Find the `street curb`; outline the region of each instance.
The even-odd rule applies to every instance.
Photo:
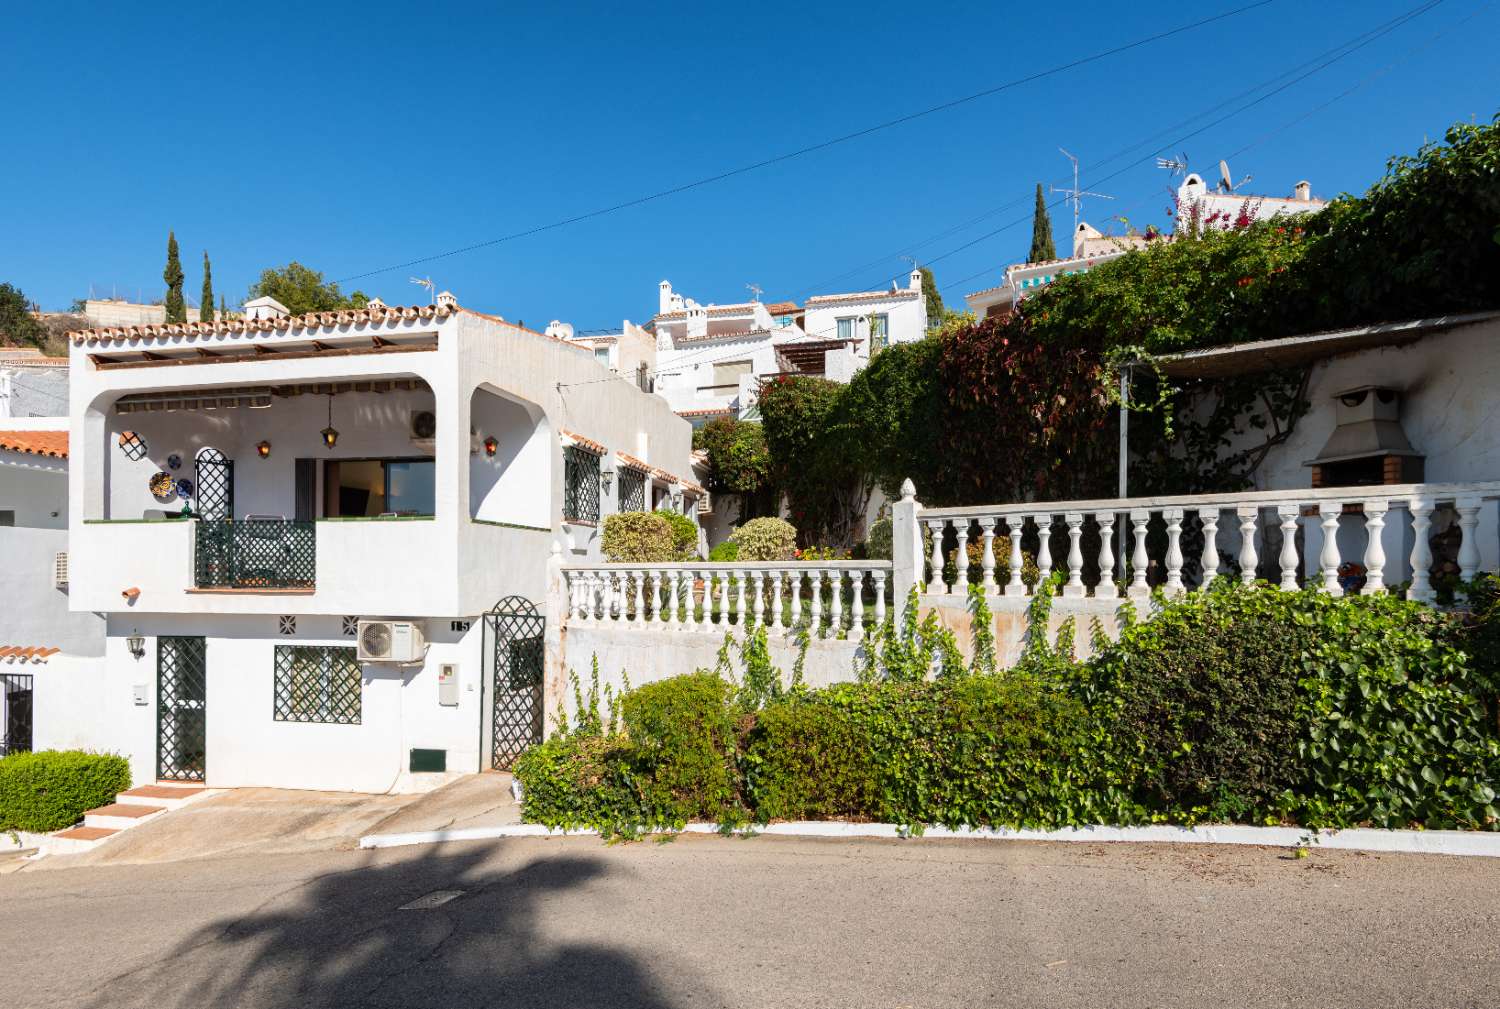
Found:
[[[1116,827],[1102,826],[1045,830],[928,827],[920,836],[910,836],[894,824],[829,821],[782,822],[756,827],[743,833],[781,836],[855,839],[872,838],[919,840],[929,839],[1253,845],[1292,848],[1308,845],[1317,848],[1389,853],[1407,853],[1500,858],[1500,833],[1449,831],[1387,830],[1363,828],[1316,832],[1294,827],[1267,827],[1236,825],[1182,827],[1174,826]],[[593,829],[555,830],[536,823],[433,831],[370,835],[360,838],[360,848],[371,849],[457,841],[531,837],[587,836],[599,833]],[[717,824],[693,823],[684,827],[684,833],[715,834],[722,832]]]

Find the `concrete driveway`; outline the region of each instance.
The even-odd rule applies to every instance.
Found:
[[[85,853],[50,856],[27,865],[25,872],[99,865],[156,863],[234,854],[275,854],[355,848],[360,836],[373,832],[436,830],[456,826],[484,826],[519,822],[519,809],[510,792],[510,775],[503,772],[466,776],[424,795],[379,795],[258,788],[233,789],[197,801],[130,829]]]
[[[0,877],[0,1006],[193,1007],[422,1006],[649,1007],[1286,1006],[1318,1007],[1491,1006],[1500,992],[1500,860],[1323,851],[1302,860],[1261,848],[945,841],[812,841],[775,838],[684,837],[670,843],[604,844],[593,838],[531,838],[385,850],[262,854],[153,865],[92,867]]]

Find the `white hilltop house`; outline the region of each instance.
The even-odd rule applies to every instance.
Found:
[[[1077,226],[1071,256],[1037,263],[1019,263],[1006,268],[999,284],[964,296],[969,308],[980,318],[1008,315],[1025,296],[1063,276],[1082,272],[1144,246],[1150,240],[1143,234],[1113,235],[1102,233],[1084,221]],[[1177,189],[1177,234],[1191,233],[1204,228],[1226,230],[1249,222],[1316,211],[1327,205],[1326,201],[1312,197],[1310,182],[1298,182],[1291,197],[1273,197],[1245,194],[1231,188],[1227,180],[1212,190],[1198,174],[1188,174]]]
[[[376,299],[363,309],[293,316],[269,297],[251,301],[242,320],[93,329],[71,335],[71,470],[66,515],[73,611],[104,614],[103,658],[36,698],[37,731],[60,744],[110,750],[129,756],[136,783],[162,780],[375,792],[419,790],[508,761],[543,734],[541,668],[549,565],[598,560],[601,517],[651,497],[694,515],[701,490],[691,480],[691,428],[662,401],[608,371],[589,349],[463,307],[446,291],[431,306],[388,307]]]
[[[845,383],[886,345],[922,339],[928,326],[920,272],[912,271],[907,287],[893,286],[887,290],[810,297],[800,308],[793,302],[764,303],[757,301],[705,306],[675,291],[666,279],[660,283],[658,312],[651,321],[656,337],[655,389],[678,413],[699,423],[718,415],[745,416],[753,408],[760,380],[782,374],[816,375]]]

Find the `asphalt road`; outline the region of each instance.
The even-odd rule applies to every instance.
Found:
[[[592,838],[507,840],[369,852],[333,851],[13,873],[0,880],[0,1007],[39,1007],[526,1006],[859,1006],[1258,1006],[1492,1006],[1500,995],[1500,860],[1320,852],[1305,860],[1257,848],[966,842],[851,842],[684,837],[677,840],[608,846]],[[441,889],[464,892],[439,908],[402,910],[400,906]]]

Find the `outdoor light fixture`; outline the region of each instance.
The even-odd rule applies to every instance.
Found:
[[[490,457],[496,456],[498,446],[498,442],[495,437],[489,436],[484,439],[483,443],[485,454]]]
[[[256,451],[259,457],[263,459],[269,457],[271,450],[271,442],[263,440],[256,445]]]
[[[328,426],[323,429],[320,433],[325,446],[330,450],[335,447],[339,433],[332,425],[332,418],[331,414],[332,410],[333,394],[330,392],[328,404]]]
[[[132,634],[126,638],[126,644],[129,652],[136,660],[140,660],[144,656],[145,650],[144,639],[137,630],[133,630]]]

